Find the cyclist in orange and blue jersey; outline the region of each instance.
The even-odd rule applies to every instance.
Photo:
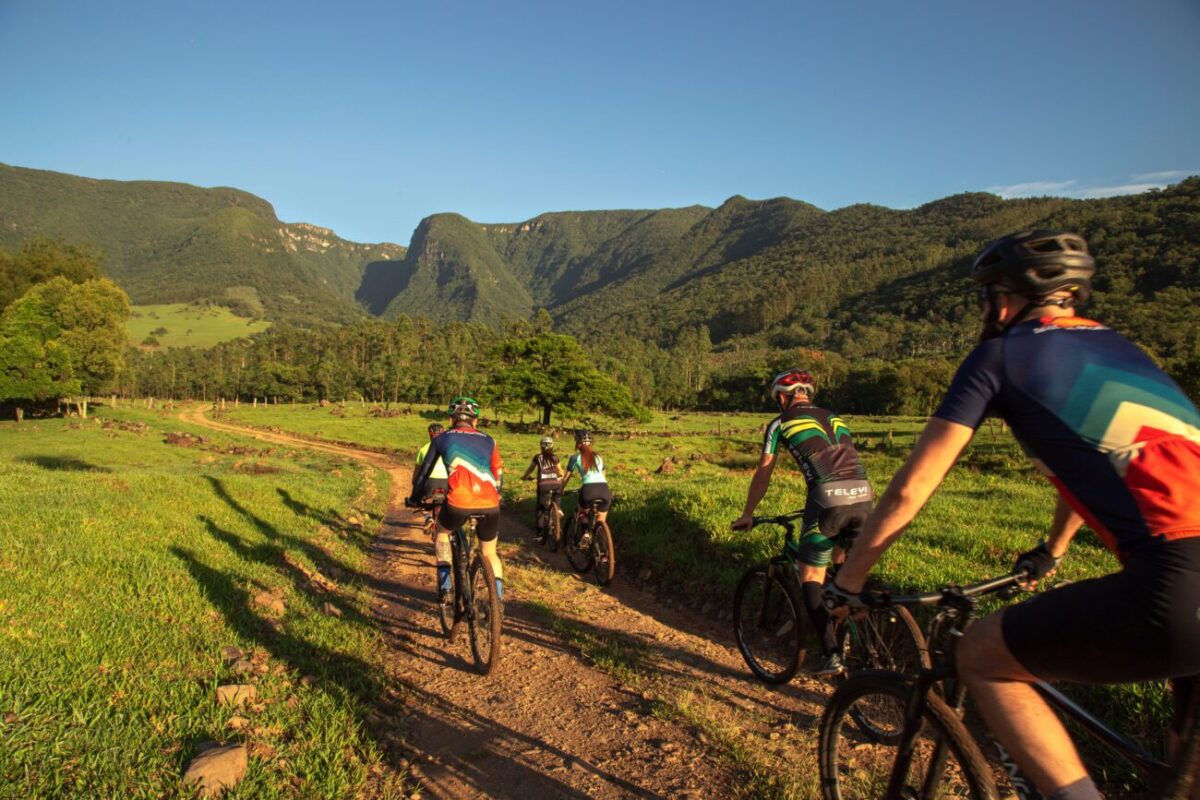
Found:
[[[1120,572],[1072,583],[986,617],[969,628],[957,650],[957,668],[995,737],[1042,793],[1053,800],[1096,800],[1101,797],[1060,721],[1030,685],[1037,680],[1116,683],[1176,678],[1174,735],[1177,740],[1195,673],[1200,673],[1200,414],[1190,399],[1142,350],[1103,324],[1076,316],[1074,307],[1087,299],[1096,264],[1082,236],[1041,229],[1010,235],[990,244],[974,262],[972,277],[978,285],[985,320],[980,343],[961,365],[945,398],[878,505],[826,597],[855,607],[867,572],[931,496],[987,414],[998,414],[1060,494],[1048,537],[1016,562],[1035,580],[1051,574],[1084,521],[1121,562]]]
[[[481,407],[470,397],[455,397],[448,410],[453,426],[435,438],[414,481],[409,502],[414,506],[427,495],[427,484],[439,460],[447,469],[449,490],[438,514],[435,545],[439,602],[450,602],[451,574],[451,553],[449,533],[463,525],[473,515],[483,515],[475,527],[481,554],[490,561],[496,577],[497,595],[503,598],[502,565],[496,551],[500,510],[500,486],[502,478],[502,461],[494,440],[474,427]]]

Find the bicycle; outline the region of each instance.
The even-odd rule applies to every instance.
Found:
[[[930,626],[931,642],[946,624],[946,649],[933,667],[911,677],[882,672],[860,674],[845,681],[830,699],[820,724],[820,767],[823,796],[828,800],[849,800],[853,798],[896,800],[918,797],[966,796],[982,800],[999,797],[993,774],[978,744],[961,721],[966,688],[957,678],[953,664],[954,643],[974,618],[979,596],[998,591],[1011,596],[1027,576],[1021,573],[988,580],[968,587],[947,586],[931,594],[900,596],[869,594],[863,598],[871,606],[935,605],[939,608]],[[1154,797],[1176,800],[1189,798],[1200,756],[1200,733],[1197,729],[1197,697],[1195,691],[1190,699],[1182,745],[1174,767],[1155,757],[1128,738],[1107,726],[1077,703],[1044,681],[1032,686],[1056,710],[1079,723],[1085,732],[1136,768],[1150,786]],[[865,697],[889,696],[898,732],[891,742],[896,754],[876,748],[876,743],[849,742],[841,716]],[[1024,776],[1001,746],[994,741],[999,763],[1014,794],[1022,800],[1045,800],[1042,794]],[[879,779],[865,780],[868,768],[882,767]],[[953,775],[947,765],[947,757],[952,755],[960,767]],[[944,684],[941,697],[932,690],[937,682]],[[918,766],[916,779],[909,776]]]
[[[592,570],[598,584],[602,586],[608,585],[615,575],[615,551],[611,531],[606,521],[599,519],[601,500],[597,500],[578,508],[569,521],[563,539],[563,544],[569,563],[576,572],[583,573]]]
[[[537,508],[537,530],[550,552],[557,552],[561,536],[561,522],[562,514],[560,506],[560,501],[562,494],[561,489],[555,489],[550,492],[547,506]]]
[[[795,542],[795,521],[803,516],[803,510],[778,516],[753,518],[751,528],[764,524],[780,525],[785,531],[785,551],[768,562],[752,566],[739,580],[734,597],[734,633],[741,654],[754,675],[767,684],[785,684],[793,678],[804,661],[808,647],[806,632],[810,627],[802,598],[802,589],[798,569],[786,552]],[[869,614],[860,619],[848,619],[838,627],[839,650],[848,672],[871,668],[913,671],[929,664],[927,650],[920,628],[905,608],[895,608]],[[873,725],[864,713],[860,722],[865,728]]]
[[[475,529],[477,522],[484,515],[471,515],[464,524],[450,533],[451,551],[451,590],[438,605],[438,616],[443,636],[453,642],[462,619],[467,621],[471,652],[476,670],[484,675],[492,674],[499,662],[501,650],[501,626],[503,613],[501,603],[497,595],[495,574],[490,563],[475,546]]]

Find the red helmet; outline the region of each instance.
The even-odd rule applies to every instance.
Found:
[[[772,400],[777,400],[780,394],[793,394],[799,391],[811,396],[814,391],[815,380],[809,372],[798,369],[792,369],[780,373],[773,378],[771,385]]]

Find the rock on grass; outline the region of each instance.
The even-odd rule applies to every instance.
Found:
[[[265,591],[256,595],[253,600],[254,604],[276,615],[282,615],[286,612],[286,607],[283,600],[276,595]]]
[[[257,698],[257,691],[255,686],[248,684],[231,684],[217,687],[216,694],[218,705],[225,706],[240,707]]]
[[[198,754],[189,764],[183,776],[184,782],[198,785],[202,797],[217,797],[227,789],[235,786],[244,778],[248,763],[247,748],[242,744],[221,745],[215,742],[208,742],[201,745]]]

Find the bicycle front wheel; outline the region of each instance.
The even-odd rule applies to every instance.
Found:
[[[606,586],[612,581],[615,575],[615,551],[611,531],[609,527],[605,521],[597,521],[593,534],[593,571],[599,585]]]
[[[590,541],[586,546],[580,546],[579,538],[582,534],[579,520],[573,517],[567,527],[563,544],[570,565],[577,573],[585,573],[591,568],[593,563],[592,549]]]
[[[547,538],[546,542],[550,552],[557,552],[561,535],[561,517],[558,505],[553,503],[549,507],[548,513],[549,517],[547,529]]]
[[[908,610],[902,607],[873,609],[864,616],[847,618],[840,630],[841,649],[848,672],[852,674],[864,670],[881,670],[913,676],[930,665],[927,646],[923,635]],[[894,744],[898,741],[896,732],[891,728],[891,709],[885,704],[879,720],[874,719],[875,706],[869,703],[860,703],[851,708],[850,714],[863,732],[879,741]]]
[[[998,796],[987,762],[954,711],[934,693],[927,696],[916,737],[911,764],[899,795],[888,796],[887,792],[905,722],[905,710],[913,689],[912,683],[900,674],[870,671],[851,676],[840,684],[827,703],[819,728],[820,774],[823,800],[850,800],[971,798],[975,800],[995,800]],[[887,725],[887,735],[881,738],[863,729],[855,719],[863,712],[878,725]]]
[[[470,573],[471,599],[472,606],[468,618],[471,649],[476,668],[481,674],[489,675],[499,663],[502,614],[500,603],[497,593],[494,572],[489,561],[477,554],[472,562]]]
[[[452,534],[452,563],[450,575],[450,591],[438,601],[438,616],[443,636],[448,640],[453,640],[457,631],[458,624],[462,617],[463,595],[465,571],[462,564],[461,553],[455,538],[458,534]]]
[[[766,563],[752,568],[743,575],[735,591],[734,604],[735,637],[739,648],[749,668],[759,679],[771,684],[787,683],[795,674],[804,656],[804,612],[788,584],[775,574]]]

